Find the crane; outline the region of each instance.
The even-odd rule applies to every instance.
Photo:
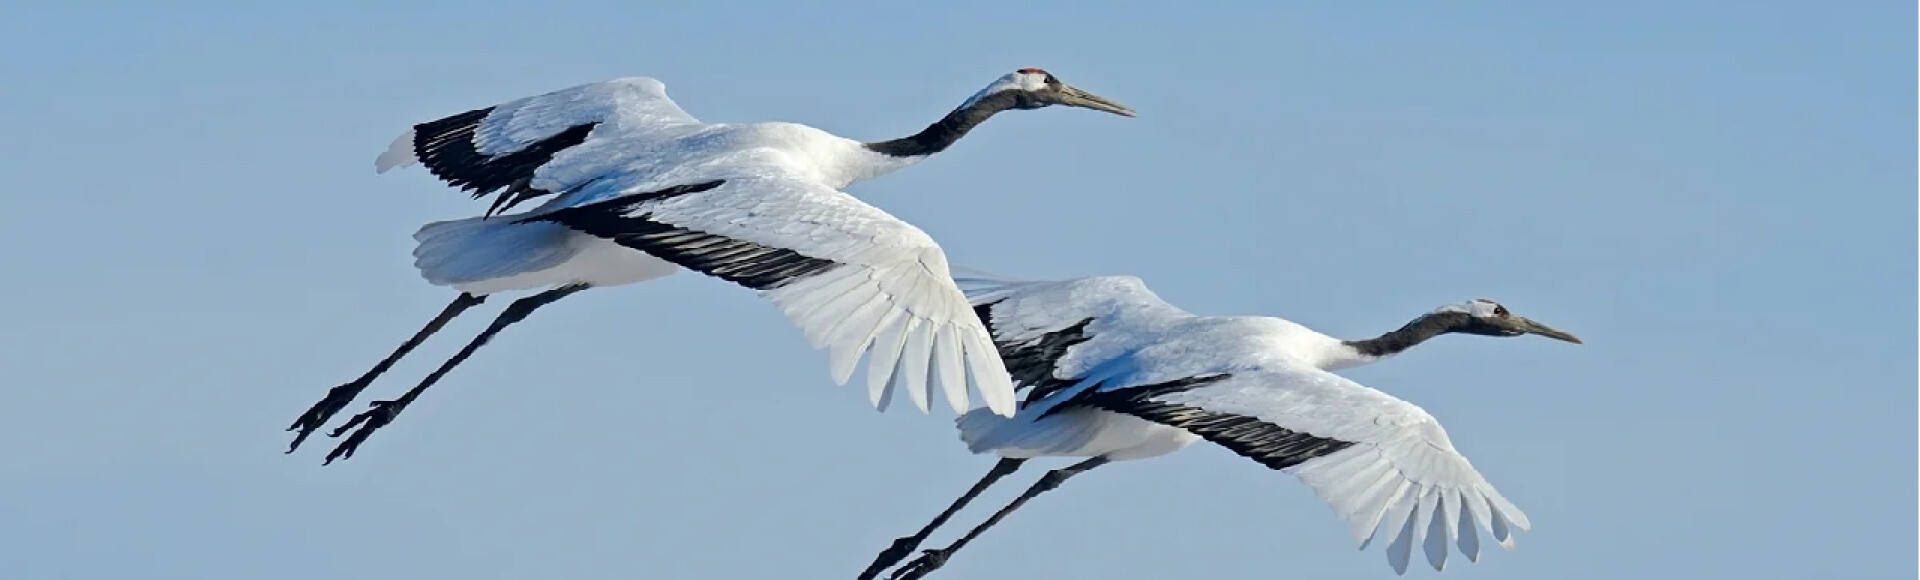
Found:
[[[1492,300],[1478,299],[1437,308],[1388,333],[1364,340],[1339,340],[1285,319],[1249,316],[1195,316],[1163,301],[1134,276],[1101,276],[1060,281],[963,278],[978,317],[987,325],[1016,384],[1029,392],[1011,418],[978,408],[956,419],[961,438],[973,453],[994,453],[1001,458],[982,479],[920,531],[894,541],[859,577],[868,580],[908,556],[928,535],[989,486],[1035,456],[1085,457],[1077,464],[1047,472],[1018,498],[945,548],[928,550],[889,576],[895,580],[918,578],[943,565],[952,554],[1027,501],[1074,476],[1110,462],[1145,459],[1172,453],[1203,439],[1301,480],[1332,506],[1362,547],[1383,542],[1390,566],[1403,575],[1416,545],[1436,570],[1443,569],[1452,542],[1470,561],[1478,561],[1480,527],[1503,548],[1512,549],[1514,532],[1531,526],[1525,514],[1495,490],[1454,447],[1437,421],[1419,407],[1336,375],[1334,371],[1381,361],[1438,335],[1453,333],[1506,337],[1532,334],[1579,344],[1578,337],[1514,314]]]
[[[392,400],[378,401],[330,433],[334,438],[359,427],[327,455],[326,463],[351,456],[365,439],[491,338],[540,307],[587,288],[624,285],[656,279],[685,267],[756,290],[800,326],[814,347],[828,349],[833,379],[843,385],[868,346],[880,349],[869,363],[874,403],[904,389],[923,412],[936,381],[957,413],[965,409],[969,381],[989,407],[1012,414],[1014,393],[1003,365],[952,279],[942,250],[923,231],[840,191],[848,185],[885,175],[941,152],[997,112],[1066,105],[1133,117],[1133,109],[1064,83],[1044,69],[1026,68],[1001,76],[921,131],[898,139],[864,143],[793,122],[703,123],[679,108],[656,78],[635,77],[585,84],[416,124],[375,160],[377,173],[418,163],[446,184],[496,199],[482,216],[427,224],[416,233],[415,266],[429,283],[456,288],[461,293],[425,326],[361,377],[336,387],[295,420],[290,453],[362,392],[379,375],[455,317],[499,292],[541,289],[508,305],[488,327],[412,389]],[[505,216],[517,203],[548,198],[530,211]],[[615,222],[639,230],[601,236]],[[635,211],[630,217],[607,214],[616,208]]]

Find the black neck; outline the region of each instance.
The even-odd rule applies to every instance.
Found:
[[[1434,337],[1454,331],[1471,321],[1471,317],[1463,312],[1440,312],[1422,316],[1397,329],[1371,339],[1350,341],[1343,342],[1363,355],[1374,357],[1382,357],[1394,355]]]
[[[898,139],[864,144],[868,149],[884,154],[897,157],[910,157],[931,155],[945,150],[975,127],[997,113],[1014,107],[1018,100],[1019,91],[1004,89],[965,106],[954,110],[916,134]]]

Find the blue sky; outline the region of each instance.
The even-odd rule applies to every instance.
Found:
[[[959,446],[947,413],[871,412],[860,389],[832,386],[824,357],[753,293],[692,275],[571,297],[502,335],[344,464],[318,466],[327,442],[285,457],[283,426],[328,388],[362,372],[452,297],[411,271],[409,236],[420,224],[484,209],[418,171],[375,176],[371,160],[410,123],[618,75],[658,76],[690,113],[710,121],[793,120],[864,140],[913,132],[1003,72],[1034,65],[1139,109],[1137,120],[1066,109],[1002,115],[939,158],[853,191],[935,235],[958,263],[1033,279],[1130,273],[1195,313],[1280,315],[1341,337],[1377,334],[1440,304],[1483,295],[1587,339],[1587,345],[1449,336],[1351,377],[1428,408],[1481,470],[1536,522],[1517,547],[1444,572],[1449,578],[1892,578],[1912,572],[1915,448],[1905,444],[1916,404],[1912,4],[1626,3],[1279,6],[1275,3],[822,4],[621,2],[338,4],[306,7],[14,5],[0,21],[0,165],[12,206],[0,216],[9,309],[0,328],[0,573],[9,579],[237,578],[851,578],[887,542],[916,528],[992,464]],[[1329,509],[1290,477],[1204,444],[1165,458],[1101,468],[1036,501],[967,549],[935,577],[1392,577],[1378,549],[1357,553]],[[400,393],[484,325],[502,301],[452,325],[368,393]],[[1028,473],[958,517],[942,544],[1027,485]]]

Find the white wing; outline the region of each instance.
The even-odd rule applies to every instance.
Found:
[[[1363,549],[1377,538],[1375,530],[1385,530],[1387,559],[1397,573],[1405,573],[1414,546],[1420,546],[1433,568],[1443,570],[1452,542],[1472,561],[1478,561],[1480,527],[1505,549],[1513,548],[1512,529],[1526,530],[1531,525],[1524,513],[1499,494],[1452,445],[1441,425],[1419,407],[1331,373],[1305,367],[1269,368],[1207,375],[1161,383],[1082,391],[1062,405],[1091,407],[1131,415],[1186,430],[1268,466],[1290,472],[1312,487],[1346,521]]]
[[[633,77],[586,84],[418,124],[397,138],[375,161],[378,173],[420,162],[435,176],[450,184],[472,192],[475,199],[499,192],[488,215],[502,211],[519,202],[559,192],[599,175],[617,158],[613,149],[640,150],[704,126],[669,99],[661,82],[652,78]]]
[[[873,403],[883,411],[895,390],[904,388],[918,409],[927,413],[929,392],[937,382],[955,412],[967,411],[969,379],[993,413],[1013,414],[1013,386],[987,332],[952,279],[943,251],[922,231],[840,191],[805,180],[763,175],[699,182],[542,213],[525,220],[551,221],[759,291],[802,329],[815,348],[828,348],[833,379],[843,385],[867,351],[870,382],[880,385]]]
[[[1088,371],[1151,339],[1159,328],[1189,314],[1161,300],[1138,278],[1130,276],[1099,276],[1060,281],[1024,281],[982,278],[959,279],[978,316],[987,327],[1018,388],[1030,388],[1027,402],[1039,401],[1078,382]]]

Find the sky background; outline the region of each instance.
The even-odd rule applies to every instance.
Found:
[[[417,169],[377,177],[372,159],[409,124],[586,82],[633,75],[660,77],[683,108],[705,121],[793,120],[866,141],[913,133],[1001,74],[1030,65],[1139,109],[1136,120],[1066,108],[1000,115],[938,158],[852,191],[934,235],[957,263],[1030,279],[1129,273],[1194,313],[1279,315],[1340,337],[1371,337],[1441,304],[1482,296],[1586,338],[1585,347],[1544,340],[1446,337],[1350,377],[1428,408],[1477,467],[1536,523],[1511,553],[1494,550],[1437,578],[1911,578],[1914,534],[1915,285],[1914,4],[1629,2],[1278,6],[1283,3],[835,3],[439,2],[258,6],[12,3],[0,17],[0,169],[10,208],[0,214],[7,310],[0,322],[0,574],[12,579],[851,578],[894,538],[915,530],[990,466],[957,443],[949,410],[872,412],[860,387],[834,388],[823,355],[753,292],[691,274],[570,297],[503,334],[344,463],[320,467],[329,439],[284,456],[285,426],[328,388],[358,375],[439,310],[454,292],[424,284],[409,265],[415,228],[485,209]],[[1168,457],[1101,468],[1034,502],[965,550],[932,578],[1392,578],[1380,548],[1359,553],[1331,511],[1294,479],[1207,444]],[[506,301],[496,300],[453,324],[367,392],[380,399],[401,393],[481,328]],[[1030,483],[1039,470],[1011,478],[928,543],[942,546]]]

